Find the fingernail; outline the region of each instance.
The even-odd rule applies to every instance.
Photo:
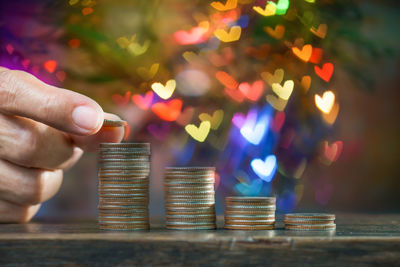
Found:
[[[96,129],[99,125],[99,113],[94,109],[88,106],[78,106],[73,110],[72,114],[72,118],[75,124],[79,127],[87,131],[88,131]]]

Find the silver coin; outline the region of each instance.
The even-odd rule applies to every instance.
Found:
[[[147,212],[148,210],[148,206],[144,204],[140,205],[140,204],[133,203],[135,204],[123,202],[124,203],[107,203],[103,202],[98,204],[98,209],[101,210],[122,210],[134,212]]]
[[[230,215],[225,214],[225,218],[251,218],[249,219],[254,218],[275,218],[275,214],[255,214],[245,215],[239,214],[241,215],[236,215],[228,214]]]
[[[100,148],[143,148],[150,149],[151,146],[150,143],[101,143],[100,146]]]
[[[105,216],[101,216],[101,219],[122,219],[120,218],[127,219],[148,219],[148,216],[133,215],[127,214],[128,215],[120,214],[119,215],[115,215],[113,216],[109,215]]]
[[[296,219],[300,219],[317,220],[324,220],[322,219],[329,220],[335,220],[335,214],[319,213],[293,213],[289,214],[285,214],[285,219],[291,219],[289,220]]]
[[[119,192],[136,193],[148,193],[149,191],[147,187],[147,189],[139,188],[106,188],[99,188],[99,191],[104,192],[116,192],[121,193]]]
[[[276,209],[276,205],[245,205],[241,204],[235,205],[237,204],[233,205],[230,204],[225,206],[228,208],[233,209],[265,209],[269,210],[272,209]]]
[[[176,171],[185,170],[185,171],[188,170],[193,171],[204,170],[208,171],[209,170],[215,171],[215,167],[191,167],[188,166],[184,167],[165,167],[165,170],[171,171],[178,170]]]
[[[247,196],[229,196],[231,197],[226,197],[225,200],[229,202],[256,202],[265,203],[263,202],[272,203],[270,202],[274,203],[276,202],[276,198],[274,197],[265,197]]]

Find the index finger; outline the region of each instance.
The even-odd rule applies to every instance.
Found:
[[[0,66],[0,112],[10,115],[16,115],[26,117],[43,123],[63,131],[79,135],[90,135],[96,133],[101,127],[104,115],[101,107],[93,100],[85,96],[72,91],[55,87],[44,83],[32,75],[23,71],[11,70]]]

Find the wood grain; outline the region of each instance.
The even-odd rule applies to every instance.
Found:
[[[69,223],[62,224],[35,222],[19,225],[0,225],[0,265],[89,265],[103,266],[116,265],[183,265],[187,266],[198,265],[231,265],[237,266],[260,265],[292,265],[290,266],[317,264],[326,266],[349,265],[355,266],[372,265],[383,265],[387,266],[400,265],[400,215],[365,215],[343,214],[337,216],[337,232],[307,232],[285,231],[278,222],[278,229],[271,231],[231,231],[220,229],[213,231],[175,231],[162,229],[161,220],[155,220],[151,231],[131,232],[106,232],[98,230],[95,222]]]

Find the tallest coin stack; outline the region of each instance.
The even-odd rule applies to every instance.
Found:
[[[98,214],[99,228],[105,230],[140,230],[149,229],[149,218],[148,214],[150,161],[150,143],[104,143],[100,145],[99,166],[99,197]]]

